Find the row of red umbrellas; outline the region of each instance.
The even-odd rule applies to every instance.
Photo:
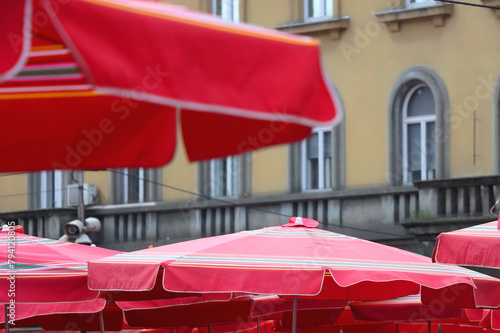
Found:
[[[306,139],[314,126],[331,126],[341,119],[340,103],[324,73],[318,40],[247,25],[236,25],[180,7],[140,0],[74,0],[18,1],[0,0],[0,113],[5,124],[0,143],[0,172],[128,167],[154,167],[166,164],[173,158],[179,121],[188,157],[192,161],[228,156],[272,145]],[[291,324],[281,317],[283,328],[300,326],[304,302],[342,302],[328,309],[333,312],[349,303],[351,311],[357,307],[353,302],[381,301],[418,294],[421,306],[472,308],[497,308],[500,304],[497,293],[499,280],[455,266],[432,264],[429,258],[353,238],[316,229],[317,223],[306,219],[293,219],[287,225],[192,241],[129,253],[117,253],[54,241],[40,242],[28,236],[6,232],[4,264],[0,269],[0,282],[4,291],[0,299],[14,309],[7,309],[4,320],[14,313],[17,320],[60,321],[62,312],[67,315],[98,311],[101,315],[88,320],[88,324],[97,320],[102,331],[109,314],[126,312],[131,321],[144,310],[164,309],[173,299],[196,294],[200,308],[212,302],[242,306],[249,311],[258,302],[277,305],[266,299],[256,299],[247,294],[272,294],[271,299],[292,306]],[[75,318],[65,318],[64,323],[83,323]],[[122,305],[118,311],[110,304]]]
[[[135,327],[154,327],[203,326],[275,320],[284,328],[318,326],[347,325],[346,318],[351,318],[351,325],[386,321],[479,324],[479,320],[494,327],[493,314],[484,315],[482,308],[499,308],[498,293],[500,280],[456,266],[435,264],[425,257],[390,247],[318,229],[317,222],[307,219],[292,218],[287,225],[195,240],[127,253],[38,238],[18,233],[14,234],[16,249],[16,320],[21,325],[43,324],[50,328],[71,324],[84,325],[82,313],[88,313],[86,327],[99,327],[100,319],[108,327],[122,327],[123,322]],[[8,290],[13,268],[6,263],[0,270],[4,289]],[[2,243],[12,241],[12,232],[0,233]],[[80,294],[69,293],[68,288],[80,289]],[[153,292],[158,283],[163,293]],[[120,297],[129,300],[109,302]],[[10,303],[6,294],[1,302]]]

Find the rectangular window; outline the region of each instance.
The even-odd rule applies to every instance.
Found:
[[[304,0],[304,16],[305,20],[318,19],[330,17],[333,17],[333,0]]]
[[[161,168],[156,169],[146,168],[139,168],[137,169],[119,169],[112,173],[112,185],[111,202],[114,204],[118,204],[141,203],[146,202],[161,201],[162,193],[162,187],[161,183],[162,173]]]
[[[332,184],[332,179],[331,175],[332,169],[332,133],[330,128],[319,128],[314,130],[311,136],[302,142],[302,159],[301,163],[302,167],[302,172],[301,176],[302,182],[302,190],[318,190],[331,188]]]
[[[410,8],[415,7],[419,7],[432,5],[436,4],[436,1],[432,0],[406,0],[406,7]]]
[[[225,20],[234,22],[238,23],[240,21],[240,17],[239,0],[212,0],[212,13],[221,16]]]
[[[55,171],[43,171],[39,173],[39,208],[59,208],[63,206],[63,173],[60,169]]]
[[[123,203],[137,203],[145,201],[144,188],[145,187],[144,180],[144,168],[138,169],[124,169],[123,180]]]
[[[213,197],[225,197],[238,196],[239,184],[239,158],[236,156],[227,157],[227,158],[211,160],[210,163],[210,195]]]

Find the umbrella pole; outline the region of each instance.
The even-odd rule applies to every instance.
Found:
[[[8,333],[9,333],[9,325],[8,308],[8,303],[5,303],[5,332]]]
[[[260,324],[260,317],[257,317],[257,333],[261,333]]]
[[[101,333],[104,333],[104,325],[103,314],[104,308],[103,310],[99,312],[99,321],[100,329]]]
[[[85,220],[84,207],[84,195],[83,190],[84,192],[83,175],[83,170],[78,170],[77,173],[78,173],[77,177],[78,183],[78,212],[77,210],[78,216],[78,220],[80,220],[83,224]]]
[[[297,313],[298,301],[298,297],[296,294],[293,299],[293,312],[292,329],[292,333],[296,333],[297,325]]]

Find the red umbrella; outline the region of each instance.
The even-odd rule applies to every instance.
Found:
[[[167,4],[133,0],[50,0],[44,1],[22,0],[0,0],[0,113],[4,124],[0,146],[0,155],[5,156],[0,162],[0,171],[32,171],[48,169],[87,169],[125,167],[156,167],[168,163],[173,157],[176,145],[176,122],[180,122],[185,146],[190,160],[195,161],[243,153],[266,146],[297,141],[308,137],[313,126],[331,125],[340,120],[340,109],[321,62],[318,40],[309,37],[297,36],[245,24],[234,24],[210,15]]]
[[[116,302],[123,311],[125,320],[130,327],[177,327],[181,326],[200,327],[219,325],[239,325],[243,328],[254,322],[264,322],[269,320],[282,318],[285,313],[293,311],[293,301],[289,299],[284,299],[274,295],[262,296],[244,295],[228,300],[198,300],[194,298],[179,298],[167,301],[163,300],[132,302]],[[340,315],[348,301],[304,300],[298,300],[297,313],[307,312],[309,318],[318,318],[312,310],[324,313],[336,319]]]
[[[429,258],[383,245],[318,229],[318,222],[308,219],[292,218],[287,225],[200,239],[122,254],[89,262],[89,288],[97,290],[122,291],[133,291],[148,290],[154,287],[157,276],[161,277],[164,290],[175,292],[223,293],[230,292],[263,293],[296,296],[313,296],[317,298],[347,300],[377,300],[394,298],[421,292],[423,303],[470,307],[483,306],[500,306],[500,300],[487,289],[491,287],[499,287],[499,280],[473,271],[453,266],[434,264]]]
[[[441,263],[494,268],[500,268],[500,231],[498,228],[498,221],[494,221],[474,226],[449,232],[442,233],[438,235],[437,240],[432,257],[433,261]]]
[[[0,289],[6,291],[0,294],[0,302],[6,304],[53,302],[78,302],[94,300],[99,297],[99,291],[91,290],[87,287],[87,261],[110,256],[122,252],[101,248],[36,237],[16,232],[11,228],[4,226],[0,235],[0,256],[3,261],[0,267]]]
[[[38,326],[46,330],[60,330],[71,331],[75,330],[98,331],[102,328],[107,331],[115,331],[123,329],[123,315],[121,309],[113,304],[107,303],[103,297],[90,301],[63,303],[58,302],[52,303],[16,303],[14,316],[6,318],[11,324],[11,328],[31,327]],[[0,310],[0,327],[5,328],[5,312]]]
[[[118,251],[26,235],[21,226],[10,226],[4,225],[0,230],[0,255],[4,260],[0,266],[0,288],[5,291],[0,297],[0,302],[6,305],[5,311],[0,311],[0,326],[8,328],[7,322],[13,327],[41,326],[45,329],[70,330],[97,330],[101,329],[120,330],[123,322],[121,309],[106,302],[99,292],[89,289],[87,285],[87,261],[122,253]]]

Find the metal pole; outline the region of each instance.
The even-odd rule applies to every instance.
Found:
[[[298,297],[296,294],[293,299],[293,312],[292,329],[292,333],[296,333],[297,327],[297,313],[298,301]]]
[[[99,321],[101,333],[104,333],[104,326],[103,313],[104,309],[99,312]]]
[[[80,220],[83,224],[85,220],[84,205],[84,195],[83,190],[84,192],[83,181],[83,170],[78,170],[78,220]]]
[[[5,306],[5,332],[8,333],[9,333],[9,325],[8,308],[8,303],[6,303]]]

